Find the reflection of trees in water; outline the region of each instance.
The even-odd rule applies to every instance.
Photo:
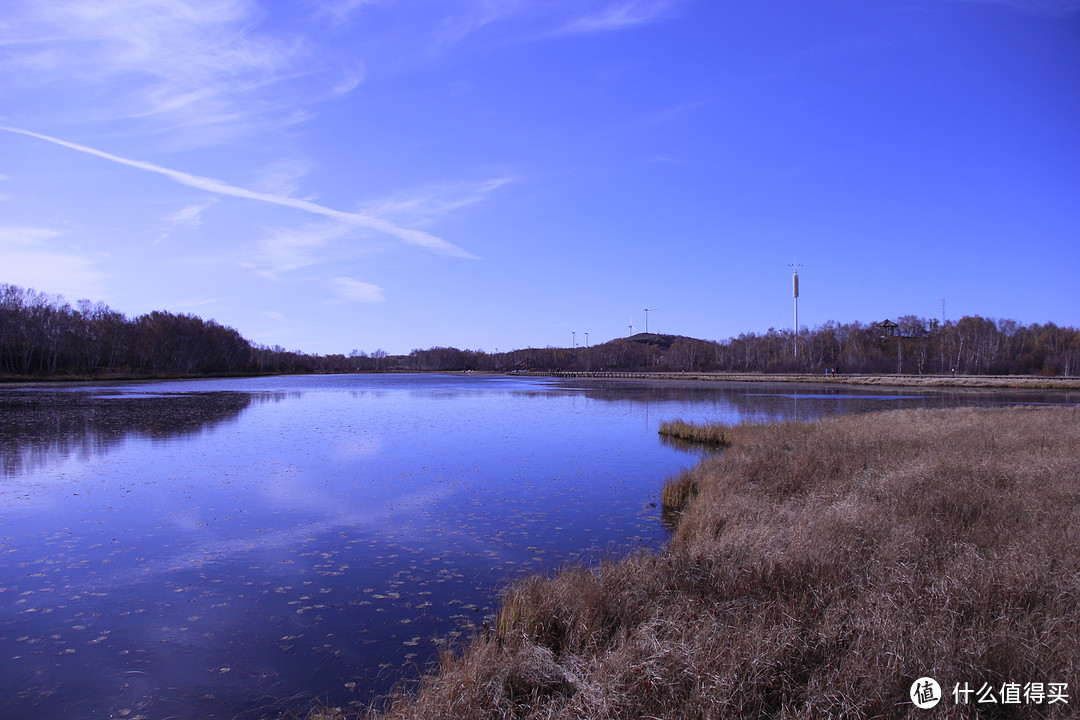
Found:
[[[132,435],[158,440],[196,434],[207,428],[235,419],[254,402],[280,401],[287,397],[288,393],[262,393],[222,392],[145,396],[125,394],[106,395],[76,391],[16,391],[0,393],[0,470],[5,476],[39,467],[73,455],[84,458],[105,453]]]

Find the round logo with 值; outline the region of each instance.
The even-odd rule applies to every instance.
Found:
[[[940,686],[936,680],[930,677],[923,677],[916,680],[912,685],[910,691],[910,696],[911,700],[915,706],[921,709],[930,709],[936,706],[940,701],[942,696]]]

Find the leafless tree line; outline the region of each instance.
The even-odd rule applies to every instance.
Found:
[[[394,356],[382,350],[320,356],[249,343],[235,329],[191,315],[157,311],[131,318],[102,304],[80,299],[73,307],[63,297],[0,283],[0,375],[39,375],[116,373],[190,375],[283,372],[319,372],[572,370],[576,371],[643,370],[702,372],[840,372],[847,373],[1076,375],[1080,366],[1080,330],[1051,323],[1023,325],[1013,320],[994,320],[976,316],[943,323],[910,315],[899,318],[893,324],[828,322],[811,329],[747,333],[719,342],[678,336],[643,334],[586,348],[530,348],[498,353],[437,347]]]
[[[519,350],[497,354],[442,348],[415,351],[405,358],[389,358],[403,369],[432,370],[483,370],[494,371],[563,369],[568,371],[647,370],[702,372],[811,372],[994,375],[1076,375],[1080,366],[1080,330],[1051,323],[1023,325],[1013,320],[995,320],[974,316],[944,323],[909,315],[884,328],[881,323],[838,323],[830,321],[812,329],[802,328],[796,338],[794,332],[771,329],[761,334],[747,333],[719,342],[676,336],[642,335],[585,348],[551,348]]]
[[[241,372],[251,363],[251,346],[236,330],[190,315],[156,311],[132,319],[100,302],[79,300],[73,308],[63,297],[0,283],[0,373],[12,375],[45,375],[99,373],[189,374],[193,375]]]

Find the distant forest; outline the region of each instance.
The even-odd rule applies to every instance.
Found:
[[[1080,330],[1051,323],[1023,325],[1013,320],[994,320],[976,316],[943,323],[910,315],[887,322],[828,323],[798,332],[771,329],[763,334],[746,333],[720,342],[671,335],[641,334],[589,347],[565,348],[532,348],[500,353],[437,347],[396,356],[380,350],[321,356],[250,343],[234,329],[193,315],[157,311],[130,318],[100,302],[79,301],[73,306],[60,296],[0,283],[0,374],[8,376],[105,375],[183,376],[276,373],[412,371],[491,371],[564,370],[571,371],[804,372],[1029,375],[1076,375],[1080,366]]]

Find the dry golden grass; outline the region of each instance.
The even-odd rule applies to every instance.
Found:
[[[1075,717],[1080,669],[1080,409],[905,411],[835,418],[814,423],[740,426],[724,455],[708,458],[687,477],[697,487],[667,548],[590,568],[570,567],[551,578],[529,578],[505,590],[495,631],[477,638],[460,654],[444,653],[438,674],[424,680],[418,694],[396,696],[377,718],[786,718]],[[981,684],[1068,682],[1069,704],[955,706],[949,694],[955,683]],[[911,683],[925,674],[937,678],[947,695],[943,705],[930,712],[915,709],[907,697]]]
[[[684,441],[719,447],[723,447],[730,444],[730,427],[723,424],[708,424],[704,425],[688,422],[681,419],[661,422],[658,432],[662,436]]]
[[[1072,376],[1056,377],[1034,376],[950,375],[902,375],[890,374],[862,375],[850,374],[828,375],[809,373],[718,372],[702,373],[672,372],[582,372],[540,371],[532,374],[566,377],[633,378],[656,380],[702,380],[726,382],[785,382],[888,386],[941,388],[946,387],[969,388],[999,388],[1056,390],[1063,389],[1080,390],[1080,377]]]
[[[661,493],[661,506],[667,521],[670,515],[681,513],[698,494],[698,486],[695,473],[688,471],[684,471],[664,482]]]

